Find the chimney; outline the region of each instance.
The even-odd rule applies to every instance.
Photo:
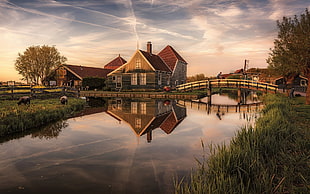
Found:
[[[152,54],[152,44],[149,40],[147,43],[147,52],[151,54]]]

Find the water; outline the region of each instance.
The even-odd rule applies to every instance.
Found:
[[[249,121],[253,123],[256,116],[256,107],[246,112],[236,112],[234,108],[229,109],[214,106],[208,111],[188,102],[171,100],[133,99],[118,99],[101,100],[95,99],[103,106],[89,108],[80,116],[56,123],[41,130],[34,131],[29,134],[20,134],[13,138],[2,139],[0,146],[0,193],[145,193],[149,194],[156,193],[173,193],[173,178],[187,176],[196,164],[195,158],[200,159],[202,155],[201,140],[205,143],[227,143],[239,128]],[[234,103],[228,97],[214,96],[213,103],[219,99],[222,104],[226,102]],[[202,98],[201,102],[208,101]]]

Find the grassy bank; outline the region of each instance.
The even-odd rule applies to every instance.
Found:
[[[53,99],[48,99],[42,100],[38,99],[32,100],[30,106],[24,105],[17,106],[17,101],[10,101],[8,100],[4,101],[0,101],[0,136],[3,136],[42,126],[54,121],[64,118],[69,116],[75,112],[82,109],[84,106],[85,101],[81,99],[69,98],[69,102],[68,105],[64,105],[60,104],[58,97]]]
[[[243,129],[239,131],[235,138],[233,138],[229,146],[221,145],[211,148],[211,153],[209,157],[205,155],[191,175],[188,179],[184,179],[175,183],[175,193],[247,193],[310,193],[309,184],[310,172],[309,168],[310,144],[309,140],[310,106],[303,105],[304,103],[302,98],[290,100],[281,96],[272,95],[265,98],[266,105],[261,116],[256,123],[255,128]]]

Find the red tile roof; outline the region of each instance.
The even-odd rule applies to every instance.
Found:
[[[119,56],[117,57],[104,66],[104,69],[109,69],[114,70],[121,66],[127,62],[126,60]]]
[[[141,135],[141,136],[148,132],[148,131],[153,130],[160,127],[160,126],[167,117],[171,112],[168,112],[161,115],[157,116],[156,116],[154,120],[150,123],[148,125]]]
[[[111,69],[107,69],[91,67],[84,66],[78,65],[69,65],[65,64],[64,66],[65,66],[69,69],[74,73],[78,75],[78,76],[82,78],[89,77],[106,77],[108,76],[106,75],[112,71]]]
[[[178,60],[187,63],[170,45],[168,45],[157,55],[159,56],[163,59],[165,63],[169,66],[171,70],[174,70],[176,63]]]
[[[168,134],[169,134],[182,122],[184,118],[183,118],[179,120],[177,120],[177,119],[173,111],[172,111],[168,117],[166,119],[160,126],[160,128]]]
[[[140,51],[149,62],[154,68],[156,70],[171,72],[171,70],[161,58],[157,55],[148,53],[148,52],[140,50]]]

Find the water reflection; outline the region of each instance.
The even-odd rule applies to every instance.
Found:
[[[175,100],[110,98],[104,99],[88,99],[88,107],[80,114],[75,117],[48,127],[39,131],[33,131],[27,135],[21,136],[16,140],[0,143],[0,193],[84,193],[146,193],[150,194],[165,193],[173,193],[173,177],[177,176],[180,178],[189,174],[191,170],[196,164],[195,158],[200,158],[202,153],[201,140],[207,144],[212,143],[218,144],[228,142],[246,121],[245,117],[256,114],[253,107],[248,110],[244,104],[237,113],[234,108],[228,108],[220,104],[210,105],[210,112],[207,111],[207,99],[194,102]],[[212,102],[217,102],[217,96],[215,95]],[[230,99],[223,99],[223,104]]]
[[[158,128],[165,132],[166,134],[170,134],[184,119],[186,116],[186,107],[176,103],[176,100],[168,100],[146,99],[123,99],[119,98],[117,99],[112,99],[108,101],[108,109],[107,113],[117,120],[121,123],[121,121],[126,122],[137,136],[147,135],[147,142],[151,143],[152,139],[152,131]]]
[[[33,138],[45,139],[49,139],[58,137],[62,130],[64,128],[68,127],[69,124],[68,123],[66,120],[62,120],[55,123],[50,124],[42,129],[38,131],[32,133],[31,136]]]

